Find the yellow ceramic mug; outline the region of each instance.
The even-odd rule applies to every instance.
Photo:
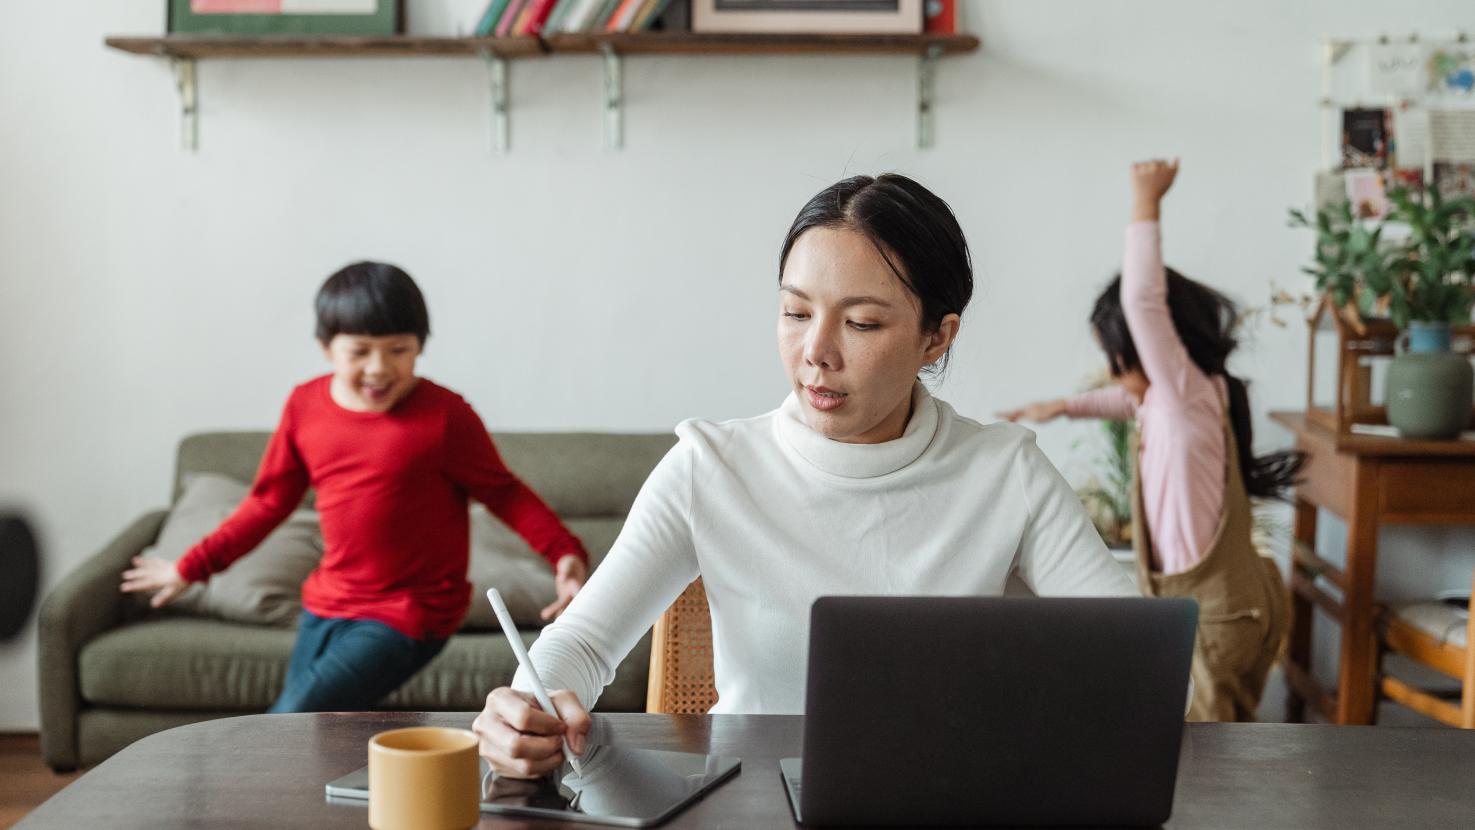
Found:
[[[435,727],[414,727],[381,732],[370,739],[368,751],[369,787],[369,826],[375,830],[464,830],[479,823],[480,784],[477,737],[469,730]]]

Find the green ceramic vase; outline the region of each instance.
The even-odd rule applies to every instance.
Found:
[[[1403,437],[1417,439],[1454,439],[1470,425],[1472,410],[1472,397],[1475,393],[1475,372],[1466,356],[1450,352],[1450,329],[1444,324],[1414,322],[1407,329],[1408,346],[1406,351],[1394,358],[1388,370],[1385,393],[1388,421]]]

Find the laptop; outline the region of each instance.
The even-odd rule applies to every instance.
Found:
[[[782,759],[780,766],[796,821],[808,825],[1149,826],[1164,823],[1171,815],[1198,613],[1194,600],[1134,598],[822,597],[812,606],[802,758]]]

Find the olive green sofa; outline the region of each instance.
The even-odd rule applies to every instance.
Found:
[[[59,771],[98,763],[133,741],[160,730],[207,719],[264,711],[281,689],[295,632],[292,628],[229,622],[214,618],[148,613],[119,591],[120,575],[131,558],[153,544],[169,512],[163,508],[141,516],[67,576],[46,596],[39,617],[39,671],[42,749],[46,764]],[[588,547],[595,568],[611,546],[642,483],[675,441],[674,435],[571,433],[497,433],[493,436],[507,465],[543,497]],[[479,711],[489,689],[508,683],[517,664],[501,631],[462,631],[453,636],[442,654],[382,704],[380,708],[421,711]],[[184,439],[178,449],[173,500],[178,501],[187,476],[199,472],[217,473],[246,482],[252,479],[269,436],[266,432],[198,434]],[[649,658],[648,635],[618,668],[617,678],[598,703],[602,711],[643,711]],[[538,631],[523,630],[523,641],[532,643]]]

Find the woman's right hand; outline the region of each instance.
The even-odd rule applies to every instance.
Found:
[[[566,736],[572,751],[577,755],[583,755],[587,736],[592,726],[592,719],[571,691],[552,692],[549,697],[558,711],[556,716],[543,711],[532,695],[501,686],[488,694],[485,707],[471,727],[480,739],[479,751],[498,775],[515,778],[536,778],[558,768],[565,761],[561,738]]]
[[[1021,420],[1036,423],[1043,423],[1051,421],[1066,414],[1066,401],[1061,399],[1031,403],[1021,408],[998,412],[997,417],[1012,422],[1017,422]]]

